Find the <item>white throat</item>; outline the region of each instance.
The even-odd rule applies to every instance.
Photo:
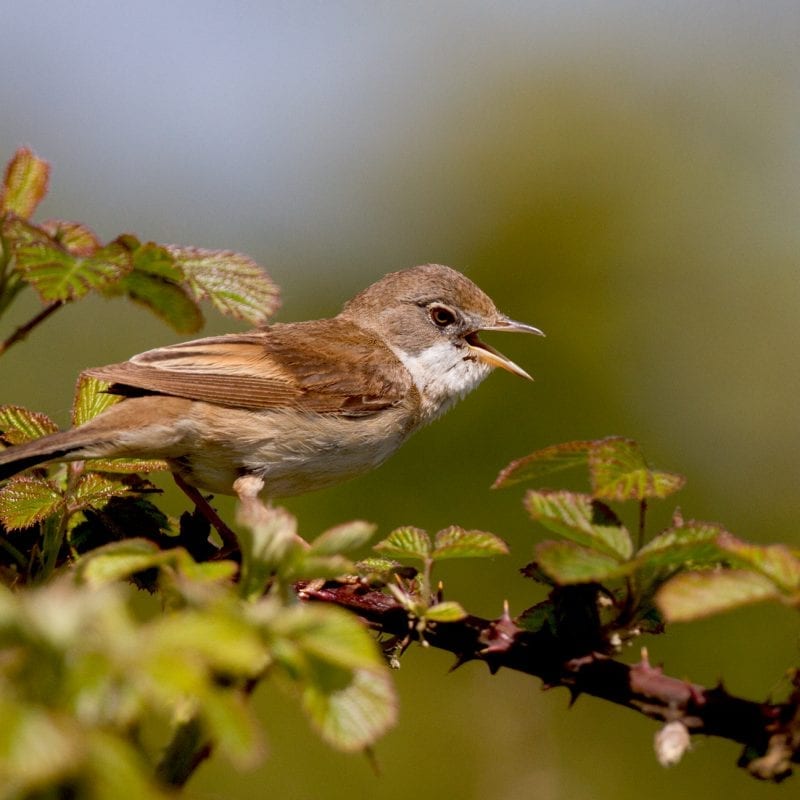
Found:
[[[431,421],[447,411],[459,400],[479,385],[482,380],[490,373],[491,367],[473,357],[468,357],[467,347],[459,347],[448,341],[440,341],[417,353],[412,354],[392,346],[391,348],[409,372],[421,397],[421,414],[425,423]]]

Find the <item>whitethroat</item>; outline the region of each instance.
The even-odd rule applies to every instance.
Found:
[[[211,337],[150,350],[119,364],[87,370],[86,374],[109,383],[108,392],[125,398],[95,418],[74,429],[0,451],[0,479],[44,462],[123,457],[165,459],[179,483],[205,513],[209,508],[197,490],[237,495],[243,502],[302,493],[331,485],[377,467],[420,427],[440,416],[497,367],[530,379],[525,371],[479,338],[482,331],[523,332],[544,335],[538,328],[512,320],[497,310],[491,299],[464,275],[446,266],[430,264],[387,275],[351,299],[337,316],[329,319],[273,325],[248,332]]]

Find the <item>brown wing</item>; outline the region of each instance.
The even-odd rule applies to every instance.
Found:
[[[291,406],[321,412],[363,415],[400,403],[413,388],[410,376],[391,351],[379,340],[350,322],[338,319],[279,325],[251,332],[202,339],[144,352],[123,363],[87,370],[87,374],[110,383],[110,392],[124,395],[161,394],[199,400],[237,408],[259,409]]]

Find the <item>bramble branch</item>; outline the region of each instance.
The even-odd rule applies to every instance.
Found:
[[[665,723],[681,723],[690,734],[702,734],[731,740],[746,746],[738,763],[759,779],[779,781],[792,774],[791,763],[800,761],[800,736],[798,730],[800,691],[796,690],[789,703],[761,703],[732,696],[721,685],[709,688],[664,674],[661,668],[650,664],[644,650],[639,664],[627,664],[595,651],[576,657],[565,657],[565,648],[549,629],[533,632],[521,629],[505,612],[499,619],[491,620],[469,615],[460,621],[427,626],[423,634],[426,644],[456,654],[456,667],[473,660],[484,661],[493,673],[503,667],[541,678],[546,688],[566,687],[574,700],[581,694],[590,695],[628,708]],[[356,613],[378,632],[399,638],[419,639],[413,620],[402,606],[391,596],[358,584],[330,582],[321,587],[310,584],[300,587],[300,595],[308,600],[333,603]]]

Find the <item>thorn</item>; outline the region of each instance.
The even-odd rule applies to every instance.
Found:
[[[570,694],[570,698],[568,708],[572,708],[581,694],[581,691],[574,686],[569,686],[565,688],[567,688]]]
[[[475,657],[469,654],[461,653],[456,655],[456,660],[454,664],[449,668],[448,672],[452,673],[454,671],[475,658]]]
[[[496,659],[488,658],[485,660],[490,672],[490,674],[495,675],[499,670],[501,664],[496,661]]]

